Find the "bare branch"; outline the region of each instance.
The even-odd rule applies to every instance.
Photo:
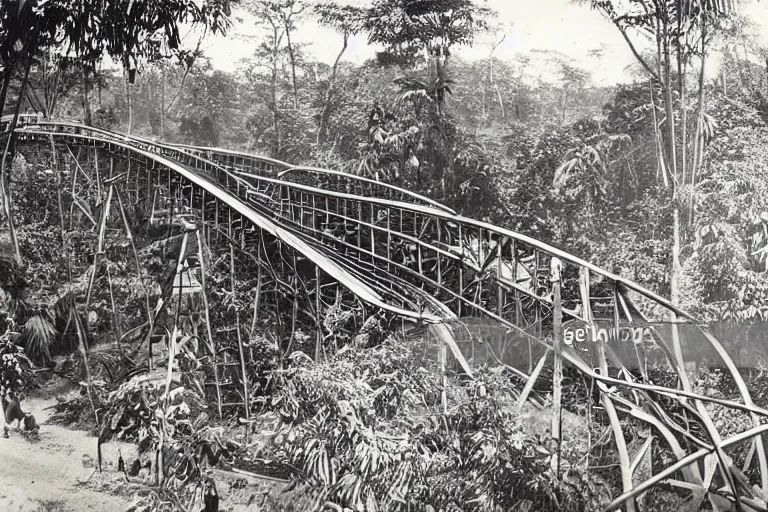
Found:
[[[628,36],[624,28],[614,19],[614,23],[616,27],[617,27],[627,43],[630,49],[635,57],[639,62],[649,73],[657,82],[660,82],[660,77],[639,54],[631,40]]]

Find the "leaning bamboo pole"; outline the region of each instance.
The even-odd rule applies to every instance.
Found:
[[[212,359],[214,377],[217,396],[217,409],[220,420],[223,416],[222,411],[222,403],[220,382],[218,372],[218,355],[211,325],[210,314],[210,306],[207,298],[206,283],[206,267],[203,241],[199,229],[195,232],[198,249],[198,255],[201,271],[201,294],[203,302],[205,322],[208,339],[208,346]]]
[[[144,281],[138,252],[132,230],[125,211],[120,192],[116,188],[115,195],[123,224],[130,247],[131,246],[133,258],[136,266],[137,276],[144,291],[145,299],[145,308],[149,324],[149,329],[150,333],[153,332],[152,317],[152,312],[150,302],[150,292]]]
[[[189,230],[185,230],[183,235],[180,249],[178,255],[174,275],[172,279],[172,284],[179,276],[179,289],[174,317],[174,321],[171,333],[168,339],[168,355],[165,390],[163,396],[163,411],[167,411],[169,407],[170,403],[171,388],[173,380],[173,369],[177,347],[177,340],[180,335],[179,322],[183,300],[183,279],[181,279],[189,240]],[[160,437],[156,454],[156,476],[158,485],[162,485],[165,478],[163,466],[163,453],[167,423],[165,413],[160,419],[159,437]]]
[[[112,183],[109,188],[107,198],[104,206],[102,210],[102,215],[100,221],[96,249],[93,258],[93,265],[86,294],[85,310],[87,311],[90,305],[91,298],[97,272],[101,262],[105,247],[105,242],[106,226],[109,215],[112,200],[114,193],[114,186]]]
[[[603,392],[600,397],[608,417],[619,457],[622,486],[624,494],[631,492],[633,485],[631,466],[626,440],[610,393]],[[580,271],[580,290],[583,314],[589,323],[593,321],[589,286],[589,270],[583,267]],[[603,346],[597,346],[596,352],[601,375],[608,375],[608,367]],[[636,512],[636,504],[633,498],[626,503],[628,512]]]
[[[741,404],[729,401],[728,405],[720,403],[728,407],[745,410],[750,413],[751,419],[755,426],[759,426],[761,423],[757,413],[755,405],[745,381],[739,372],[730,356],[719,341],[706,330],[696,326],[699,330],[713,347],[726,365],[726,367],[731,374],[744,401],[745,408],[740,408]],[[768,486],[768,462],[765,451],[762,437],[758,436],[753,439],[756,447],[761,478],[761,487],[764,491]],[[638,316],[643,321],[647,323],[648,319],[636,306],[623,288],[620,293],[623,297],[627,305],[632,307]],[[701,402],[703,397],[696,396],[696,401]],[[679,392],[680,396],[687,396]]]
[[[624,502],[645,491],[669,477],[679,470],[694,463],[710,454],[714,450],[704,449],[702,448],[666,468],[629,491],[624,493],[613,500],[609,505],[605,507],[604,512],[611,512],[618,509]],[[768,431],[768,424],[762,424],[724,440],[721,445],[721,448],[726,448],[732,445],[760,436]],[[756,510],[765,509],[765,507],[761,507]]]
[[[235,310],[236,328],[242,380],[245,415],[247,421],[250,421],[250,406],[248,384],[248,375],[246,365],[240,322],[240,312]],[[230,243],[230,285],[233,298],[235,297],[236,290],[235,283],[235,268],[234,245]]]

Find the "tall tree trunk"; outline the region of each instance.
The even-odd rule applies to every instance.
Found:
[[[102,102],[102,86],[101,77],[102,67],[100,63],[100,68],[98,74],[95,74],[96,78],[97,78],[96,82],[97,88],[97,95],[99,108],[103,107]]]
[[[88,94],[88,77],[87,68],[83,63],[82,68],[82,93],[83,115],[83,120],[84,124],[89,125],[91,124],[91,113],[90,102]]]
[[[278,114],[277,95],[277,73],[278,73],[276,60],[275,60],[272,71],[271,88],[272,112],[274,136],[275,137],[273,149],[273,157],[276,158],[279,156],[280,148],[280,135]]]
[[[325,137],[329,120],[331,104],[330,105],[335,89],[338,67],[342,56],[345,52],[348,46],[349,33],[345,33],[343,36],[343,45],[334,62],[331,73],[327,90],[320,115],[319,124],[316,141],[318,144],[326,139]]]
[[[505,120],[506,118],[503,100],[498,85],[495,81],[495,78],[493,72],[493,59],[492,55],[495,50],[506,38],[506,34],[504,34],[499,41],[495,43],[489,54],[489,82],[492,86],[496,92],[500,107],[502,120]],[[483,108],[485,111],[485,97],[486,91],[484,87],[483,92]]]
[[[568,94],[567,87],[564,86],[563,91],[563,98],[561,112],[561,123],[565,123],[566,114],[567,106]]]
[[[161,90],[160,113],[160,134],[161,138],[165,139],[165,102],[166,80],[166,70],[164,65],[161,71]]]
[[[680,184],[685,185],[687,178],[687,153],[688,139],[687,120],[686,89],[686,79],[685,81],[686,65],[678,61],[679,79],[680,114],[681,118],[681,145],[680,168]],[[680,59],[679,54],[677,59]]]
[[[273,21],[273,43],[271,89],[272,112],[274,135],[275,139],[273,149],[273,158],[279,158],[281,145],[279,124],[277,84],[278,70],[279,47],[278,30],[277,24]]]
[[[132,106],[130,86],[130,79],[124,66],[123,70],[124,84],[124,91],[128,113],[128,117],[127,124],[126,133],[129,134],[131,133],[132,123]]]
[[[53,83],[49,95],[49,97],[46,101],[46,110],[45,112],[46,118],[52,118],[54,114],[57,105],[59,94],[59,85],[61,77],[63,73],[63,59],[60,59],[58,63],[54,66],[55,71]]]
[[[287,41],[287,47],[289,52],[289,56],[291,65],[292,74],[292,78],[293,98],[294,108],[298,108],[298,94],[297,85],[296,68],[295,55],[293,47],[291,40],[290,31],[290,19],[288,19],[285,24],[285,29]]]
[[[724,97],[728,98],[727,89],[727,83],[725,71],[725,67],[723,67],[722,71],[721,69],[721,74],[722,90]]]
[[[495,88],[500,106],[502,120],[506,120],[505,110],[503,101],[500,89],[497,84],[494,84],[494,88]]]
[[[672,217],[673,225],[673,233],[670,276],[670,300],[674,305],[678,305],[680,292],[679,287],[681,275],[680,254],[681,244],[680,221],[680,214],[678,205],[676,203],[677,198],[673,198],[674,201]],[[681,375],[683,390],[690,391],[690,386],[685,369],[681,343],[677,323],[672,323],[672,335],[673,349],[676,360],[682,371]],[[675,322],[676,316],[673,312],[671,321]]]
[[[699,72],[698,87],[698,94],[696,120],[696,125],[694,147],[694,152],[691,163],[691,192],[689,195],[689,213],[688,217],[689,225],[693,225],[694,220],[694,195],[696,183],[696,176],[702,161],[702,157],[704,152],[703,125],[704,101],[705,101],[704,92],[705,69],[706,57],[706,38],[707,32],[706,17],[702,18],[702,36],[701,67]]]
[[[671,73],[671,54],[669,44],[669,23],[663,23],[662,41],[663,55],[663,72],[661,76],[663,83],[667,133],[668,164],[671,168],[670,173],[673,178],[670,183],[671,191],[670,197],[673,204],[672,220],[673,226],[671,263],[669,275],[670,279],[670,299],[673,304],[677,305],[679,301],[679,288],[681,268],[680,263],[680,250],[681,240],[677,185],[678,175],[678,170],[676,144],[677,140],[674,120],[672,92],[673,87]],[[671,320],[673,321],[672,330],[673,349],[677,363],[681,370],[681,384],[684,390],[689,391],[690,385],[685,370],[682,348],[676,323],[676,316],[673,312]]]

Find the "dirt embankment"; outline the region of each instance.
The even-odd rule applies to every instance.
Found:
[[[41,427],[36,440],[11,427],[9,439],[0,438],[0,510],[23,512],[54,511],[119,511],[128,509],[133,501],[132,496],[116,495],[104,491],[114,486],[110,473],[99,475],[96,469],[97,453],[96,439],[85,433],[46,423],[51,412],[48,408],[57,402],[52,397],[37,397],[26,399],[22,405],[25,412],[33,413]],[[117,458],[118,444],[103,448],[105,459],[111,461]],[[123,450],[132,449],[129,445],[123,445]]]

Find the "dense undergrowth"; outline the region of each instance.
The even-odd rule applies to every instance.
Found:
[[[443,389],[435,373],[419,365],[412,346],[391,338],[379,347],[346,353],[323,365],[308,364],[290,368],[285,385],[273,396],[271,414],[279,417],[275,436],[266,450],[300,469],[294,490],[281,503],[290,510],[319,510],[327,503],[354,510],[554,510],[595,510],[606,499],[606,486],[595,476],[586,476],[575,460],[563,462],[560,478],[552,469],[551,460],[554,454],[546,448],[546,436],[532,435],[524,430],[522,417],[514,410],[519,391],[505,370],[481,369],[473,380],[463,385],[453,382]],[[443,411],[440,396],[445,391],[447,408]]]
[[[95,222],[86,215],[59,212],[51,155],[41,149],[14,160],[11,184],[24,270],[0,261],[0,284],[4,292],[2,314],[12,320],[10,329],[0,340],[0,390],[26,390],[33,384],[29,361],[83,385],[78,399],[56,405],[55,421],[92,431],[100,444],[118,438],[137,443],[140,457],[128,469],[156,489],[145,505],[153,510],[186,510],[194,494],[209,487],[208,467],[251,464],[292,478],[287,491],[267,497],[269,510],[525,511],[597,511],[621,492],[619,461],[606,413],[597,402],[594,383],[566,367],[563,403],[568,428],[560,452],[549,440],[551,369],[542,371],[532,392],[535,405],[517,406],[525,381],[507,368],[478,368],[474,380],[455,375],[446,380],[407,343],[378,329],[375,336],[349,327],[370,318],[340,302],[320,312],[298,307],[284,288],[270,288],[258,322],[235,316],[249,309],[256,283],[254,268],[239,262],[240,275],[228,268],[228,254],[216,253],[210,277],[212,318],[225,328],[236,322],[253,325],[244,342],[253,421],[246,433],[242,409],[229,409],[219,420],[211,386],[213,366],[204,346],[177,354],[178,379],[165,380],[163,368],[148,376],[140,337],[145,290],[153,306],[166,288],[179,244],[168,243],[145,222],[148,215],[137,203],[126,212],[140,250],[142,271],[123,256],[130,251],[125,235],[111,236],[87,311],[83,304],[97,239]],[[475,63],[445,58],[445,76],[432,76],[431,62],[386,61],[384,53],[361,65],[324,66],[300,54],[306,73],[279,73],[280,43],[276,41],[235,73],[222,72],[203,62],[187,68],[163,62],[151,64],[137,81],[99,70],[99,110],[92,121],[102,127],[180,142],[226,146],[380,178],[444,202],[462,214],[514,229],[565,249],[666,296],[670,293],[671,208],[657,146],[660,136],[653,88],[646,81],[606,88],[584,86],[589,81],[563,61],[561,84],[531,83],[511,64],[491,58]],[[768,135],[763,85],[745,81],[754,65],[726,54],[727,65],[738,69],[739,84],[724,76],[722,84],[705,84],[707,131],[699,174],[681,187],[681,306],[725,327],[721,339],[742,365],[753,363],[765,343],[768,219],[762,159]],[[621,429],[633,458],[651,441],[634,474],[638,481],[676,459],[669,447],[643,424],[621,412]],[[689,452],[712,439],[696,413],[665,396],[653,396],[676,431],[673,436]],[[732,378],[723,369],[699,368],[693,390],[711,397],[740,400]],[[688,494],[664,482],[639,499],[648,511],[683,511]],[[751,427],[749,416],[715,404],[705,406],[723,438]],[[768,406],[765,370],[745,369],[748,388],[758,406]],[[744,442],[726,450],[749,484],[757,484],[756,467],[743,464],[750,450]],[[315,324],[323,323],[330,356],[320,364],[311,361]],[[678,378],[666,367],[647,368],[651,382],[676,388]],[[85,189],[80,206],[97,220],[104,199]],[[201,338],[199,316],[183,329],[189,346]],[[62,112],[81,100],[62,90]],[[52,78],[35,64],[31,74],[41,83]],[[235,355],[237,344],[230,337],[223,348]],[[616,394],[631,402],[636,396],[624,388]],[[61,81],[76,90],[78,77]],[[679,109],[686,99],[678,97],[670,108]],[[59,75],[83,71],[61,68]]]
[[[253,409],[259,412],[247,437],[235,414],[218,422],[213,404],[204,404],[198,391],[201,377],[191,373],[175,385],[166,404],[161,381],[143,387],[139,376],[115,389],[97,393],[106,430],[101,430],[102,441],[117,438],[138,442],[142,456],[136,468],[145,468],[163,445],[164,497],[173,492],[184,502],[192,488],[184,483],[206,480],[206,469],[214,464],[251,468],[269,475],[267,468],[283,468],[277,473],[292,480],[286,491],[266,496],[268,510],[300,511],[345,510],[500,511],[507,510],[546,511],[598,511],[619,493],[618,461],[606,414],[589,397],[589,384],[568,368],[564,385],[565,434],[558,473],[553,464],[558,454],[549,437],[551,374],[541,374],[533,392],[542,408],[529,404],[517,410],[522,383],[512,371],[502,368],[480,367],[472,380],[454,375],[444,388],[433,365],[421,358],[421,348],[391,336],[381,344],[367,348],[347,350],[318,365],[299,352],[289,359],[284,369],[266,368],[250,377],[254,382],[270,374],[275,378],[268,396],[254,398]],[[738,393],[731,378],[720,368],[701,368],[693,390],[711,397],[738,399]],[[677,510],[687,500],[685,492],[659,485],[640,497],[647,510]],[[707,408],[724,438],[750,427],[749,416],[711,403]],[[672,463],[676,458],[663,441],[656,438],[638,476]],[[653,432],[629,417],[622,414],[622,427],[634,455]],[[707,432],[679,406],[665,404],[666,413],[706,442]],[[745,372],[749,388],[759,406],[766,402],[764,371]],[[89,409],[86,395],[77,401],[57,406],[59,421],[67,422],[66,414]],[[674,385],[677,377],[665,367],[649,368],[654,382]],[[741,468],[749,447],[743,443],[725,451]],[[80,412],[76,421],[94,427],[93,416]],[[746,478],[758,484],[754,467],[745,469]],[[630,399],[632,392],[619,392]]]

